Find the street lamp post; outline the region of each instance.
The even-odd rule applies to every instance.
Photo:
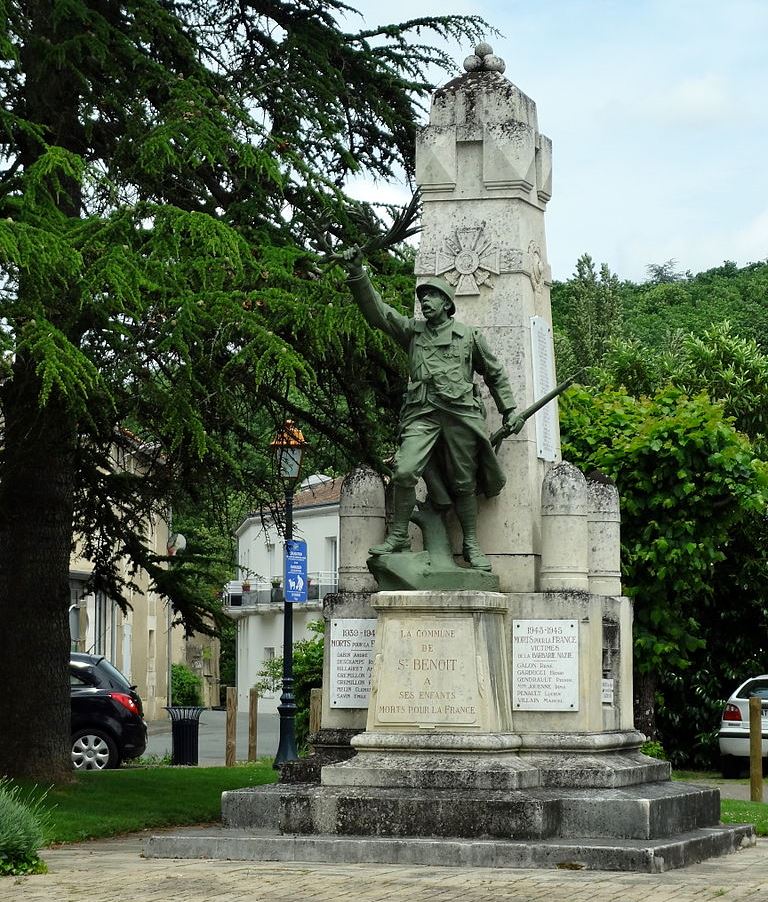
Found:
[[[283,627],[283,670],[282,691],[278,710],[280,718],[279,744],[273,766],[277,768],[284,763],[298,759],[295,737],[295,717],[296,707],[293,689],[293,604],[284,598]],[[300,470],[302,456],[306,443],[301,432],[291,420],[286,420],[281,430],[271,443],[276,458],[277,470],[283,482],[285,497],[285,529],[284,534],[285,550],[293,537],[293,492]]]

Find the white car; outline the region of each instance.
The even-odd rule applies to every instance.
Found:
[[[758,675],[747,680],[737,688],[728,700],[723,711],[718,737],[720,750],[722,775],[727,778],[740,776],[741,771],[749,767],[749,697],[757,696],[761,699],[762,715],[762,758],[768,758],[768,675]]]

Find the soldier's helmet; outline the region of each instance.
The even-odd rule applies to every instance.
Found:
[[[449,315],[453,316],[455,313],[455,303],[454,305],[455,290],[453,286],[445,280],[437,276],[429,277],[418,284],[415,289],[417,298],[421,301],[422,293],[428,288],[432,288],[437,290],[443,294],[450,302],[447,308]]]

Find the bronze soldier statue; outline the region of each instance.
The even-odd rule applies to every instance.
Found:
[[[422,475],[427,486],[430,504],[440,511],[453,506],[463,532],[463,556],[473,569],[488,571],[492,568],[477,541],[477,490],[490,497],[499,493],[506,482],[485,430],[485,409],[472,376],[478,372],[483,378],[501,415],[506,435],[520,432],[525,420],[515,416],[515,403],[507,376],[478,330],[455,321],[454,288],[438,276],[424,281],[415,289],[425,320],[406,317],[384,302],[363,269],[363,255],[357,247],[342,254],[351,292],[367,321],[407,349],[409,358],[409,380],[400,416],[399,443],[392,480],[394,485],[394,518],[384,542],[369,549],[372,556],[411,550],[407,527],[416,503],[415,485]]]

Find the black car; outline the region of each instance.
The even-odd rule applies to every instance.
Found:
[[[118,767],[122,760],[140,756],[145,750],[147,742],[147,728],[143,718],[143,706],[135,687],[103,656],[72,652],[70,658],[72,762],[75,769],[101,769]]]

